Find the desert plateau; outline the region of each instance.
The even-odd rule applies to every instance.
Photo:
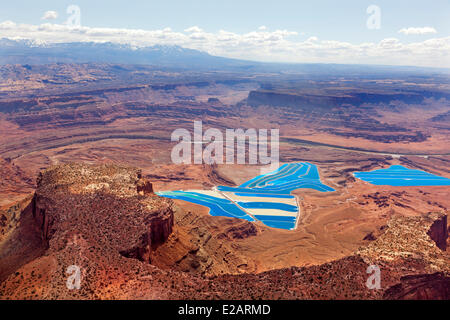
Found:
[[[385,2],[369,6],[353,3],[340,6],[324,1],[236,2],[217,3],[169,1],[152,6],[139,0],[126,5],[98,0],[99,6],[84,1],[63,8],[46,0],[39,6],[30,2],[29,17],[18,11],[17,4],[3,4],[0,13],[0,300],[162,300],[179,301],[370,300],[450,300],[450,79],[449,4],[439,1],[430,6],[413,0],[407,8]],[[32,11],[43,15],[31,19]]]
[[[351,88],[351,80],[322,79],[320,84],[308,81],[311,93],[305,94],[305,82],[301,80],[292,88],[282,86],[284,76],[255,75],[251,81],[240,74],[205,75],[206,81],[199,83],[200,75],[184,71],[173,84],[173,75],[158,71],[159,80],[134,78],[132,85],[123,81],[139,67],[132,66],[64,64],[26,68],[20,65],[2,66],[2,74],[7,74],[11,82],[2,86],[1,107],[1,155],[2,159],[1,208],[1,298],[37,299],[50,298],[113,299],[122,298],[221,298],[312,299],[359,298],[448,297],[448,230],[449,186],[377,186],[355,178],[352,173],[401,165],[449,178],[448,123],[440,119],[448,108],[448,90],[428,79],[426,84],[417,82],[401,95],[392,92],[405,90],[402,79],[393,79],[382,94],[371,88],[379,79],[370,79]],[[170,132],[178,128],[193,128],[192,116],[208,127],[275,128],[280,129],[280,162],[286,163],[310,162],[317,166],[322,182],[335,190],[325,193],[306,188],[293,191],[300,211],[295,231],[272,228],[260,223],[225,217],[212,217],[204,206],[180,200],[165,199],[153,193],[180,189],[209,190],[216,186],[236,186],[258,175],[260,166],[241,164],[172,164],[170,158]],[[79,291],[70,291],[64,285],[65,267],[81,263],[88,284]],[[370,291],[365,287],[366,267],[375,263],[383,265],[383,290]],[[280,87],[261,90],[271,76]],[[365,90],[370,98],[362,103],[360,92]],[[25,86],[19,93],[15,86],[20,82]],[[313,111],[311,105],[323,108],[324,112]],[[326,82],[338,82],[329,90]],[[142,183],[150,187],[139,192]],[[343,282],[344,273],[351,280]]]

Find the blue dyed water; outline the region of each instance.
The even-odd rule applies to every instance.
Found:
[[[291,212],[298,212],[298,210],[297,206],[292,205],[283,203],[265,202],[237,202],[237,204],[243,208],[248,209],[274,209]]]
[[[267,193],[263,194],[265,193],[258,194],[260,193],[236,193],[234,194],[238,196],[249,197],[259,197],[276,198],[293,199],[296,197],[289,195],[284,195]]]
[[[258,176],[248,181],[237,187],[217,186],[218,191],[232,192],[241,197],[258,197],[285,198],[292,199],[295,197],[290,195],[291,191],[302,188],[308,188],[323,192],[330,192],[335,190],[323,184],[320,179],[317,167],[309,163],[305,162],[303,163],[285,164],[275,171],[268,174]],[[259,201],[261,202],[250,202],[240,201],[236,204],[229,200],[215,197],[195,192],[176,191],[162,192],[156,194],[169,198],[182,200],[208,207],[212,216],[222,216],[243,219],[250,221],[256,221],[242,209],[270,209],[279,210],[291,213],[298,213],[298,207],[290,204]],[[295,228],[297,216],[274,216],[256,215],[255,218],[270,227],[289,230],[293,230]]]
[[[295,224],[296,218],[297,217],[287,216],[271,216],[259,215],[255,215],[255,218],[259,220],[273,221],[284,222],[294,222]]]
[[[357,178],[375,185],[402,186],[450,186],[450,179],[442,177],[423,171],[414,169],[410,169],[400,165],[394,165],[386,169],[379,169],[369,172],[355,172],[353,175]]]
[[[294,190],[304,188],[308,188],[323,192],[330,192],[335,191],[334,189],[321,183],[317,167],[318,166],[306,162],[302,163],[286,164],[275,171],[264,175],[258,176],[237,187],[218,186],[218,190],[228,192],[256,194],[274,194],[289,195]]]
[[[243,219],[249,221],[254,221],[254,219],[241,209],[229,200],[210,196],[194,192],[174,191],[168,192],[157,192],[157,195],[168,198],[182,200],[201,205],[209,208],[211,216],[220,216],[236,218]]]
[[[279,229],[292,230],[295,228],[295,222],[274,221],[266,220],[262,220],[260,221],[266,225],[266,226]]]

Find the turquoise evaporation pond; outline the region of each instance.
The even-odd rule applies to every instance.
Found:
[[[386,169],[379,169],[368,172],[357,172],[353,173],[354,177],[370,183],[374,185],[403,186],[450,186],[450,179],[432,174],[424,171],[414,169],[410,169],[400,165],[393,165]]]
[[[309,163],[305,162],[303,163],[285,164],[278,169],[270,173],[258,176],[244,183],[238,187],[217,186],[217,190],[225,192],[232,192],[241,197],[260,197],[260,202],[252,202],[238,201],[237,205],[230,200],[207,195],[196,192],[182,191],[157,192],[158,195],[169,198],[182,200],[208,207],[212,216],[220,216],[244,219],[248,221],[253,221],[258,220],[270,227],[289,230],[293,230],[295,228],[297,216],[281,216],[255,215],[254,219],[242,209],[270,209],[279,210],[291,213],[298,213],[298,207],[284,203],[264,202],[262,198],[294,198],[290,193],[294,190],[302,188],[310,188],[322,192],[330,192],[335,190],[323,184],[320,179],[317,167]]]

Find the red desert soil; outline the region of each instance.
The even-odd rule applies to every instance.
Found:
[[[10,159],[5,160],[5,159],[0,158],[0,178],[1,176],[0,185],[0,207],[7,205],[22,198],[24,194],[33,192],[34,188],[34,180],[28,175],[20,168],[12,163]]]
[[[1,66],[0,71],[8,81],[0,85],[0,280],[0,297],[40,299],[63,298],[350,298],[378,298],[447,297],[444,289],[448,284],[448,270],[440,264],[448,258],[448,251],[434,251],[446,241],[447,220],[430,214],[448,214],[450,200],[448,187],[398,187],[374,186],[355,179],[351,172],[372,170],[398,164],[450,178],[447,103],[445,99],[425,99],[422,103],[358,104],[356,100],[342,107],[335,98],[369,92],[387,94],[404,91],[405,86],[394,79],[387,84],[376,82],[375,92],[371,80],[359,80],[355,89],[345,81],[301,81],[286,89],[274,75],[232,75],[187,74],[136,67],[129,66],[125,69],[110,65],[62,65],[34,66],[31,71],[20,65]],[[209,189],[213,186],[239,184],[259,174],[260,167],[247,165],[216,166],[171,164],[171,132],[177,128],[193,129],[193,119],[203,121],[204,128],[279,128],[281,163],[308,161],[318,165],[323,182],[335,188],[335,192],[324,194],[311,190],[295,190],[301,209],[300,225],[293,231],[280,230],[233,219],[210,217],[206,208],[180,201],[173,202],[151,195],[150,190]],[[383,268],[383,287],[382,291],[368,291],[365,285],[367,265],[376,260]],[[81,263],[84,278],[81,290],[69,291],[65,286],[67,266]],[[416,83],[406,85],[408,90],[438,92],[449,89],[438,80],[415,79]],[[274,90],[259,90],[260,84],[274,81]],[[158,224],[153,220],[159,217],[174,224]],[[279,104],[294,98],[295,107]],[[207,77],[207,84],[198,86],[198,79]],[[40,178],[36,189],[35,181],[41,170],[45,172]],[[155,242],[151,234],[164,234]],[[415,239],[423,239],[419,248]]]
[[[328,223],[307,223],[301,229],[291,233],[232,219],[211,217],[192,206],[181,209],[170,200],[153,195],[152,187],[139,170],[113,165],[95,165],[67,164],[49,168],[39,177],[37,190],[33,198],[16,206],[15,212],[21,213],[12,223],[12,211],[3,213],[11,230],[3,234],[0,264],[3,271],[0,287],[0,298],[5,299],[116,299],[120,298],[153,299],[251,299],[255,298],[292,299],[408,298],[413,297],[448,299],[449,255],[443,246],[447,240],[447,217],[441,213],[405,216],[399,213],[388,219],[386,225],[358,248],[349,235],[347,249],[344,244],[338,258],[332,258],[333,247],[331,239],[338,239],[351,229],[356,230],[358,223],[348,226],[341,222],[355,219],[362,224],[367,220],[353,209],[336,211],[336,223],[331,218],[331,213],[315,212]],[[377,264],[382,270],[382,290],[369,290],[366,286],[367,266]],[[71,265],[79,265],[82,271],[81,290],[69,290],[66,286],[67,277],[66,270]],[[27,230],[35,247],[23,246],[21,261],[12,249],[22,238],[21,233]],[[270,245],[281,250],[281,241],[284,248],[295,246],[296,250],[270,251],[257,259]],[[319,249],[318,242],[324,242],[323,263],[312,252]],[[314,225],[330,234],[329,242],[319,237]],[[315,259],[316,264],[308,267],[309,259]],[[308,247],[316,246],[308,257]]]
[[[301,207],[301,216],[299,226],[294,232],[252,225],[257,231],[258,237],[251,236],[234,243],[232,248],[222,244],[219,234],[228,233],[221,219],[210,217],[204,207],[177,201],[180,214],[174,217],[178,222],[173,238],[180,239],[170,250],[162,249],[154,253],[163,256],[155,262],[162,268],[214,275],[225,273],[260,272],[283,267],[315,265],[344,257],[368,242],[372,234],[378,234],[393,215],[419,216],[429,212],[446,212],[450,206],[447,187],[413,187],[407,188],[375,186],[354,179],[351,174],[355,171],[370,170],[395,164],[401,164],[449,177],[446,157],[402,157],[396,160],[388,156],[374,155],[315,147],[298,147],[284,144],[282,151],[283,161],[309,161],[318,164],[324,182],[338,191],[326,194],[309,190],[299,190],[295,192]],[[52,163],[63,163],[76,159],[89,163],[114,163],[141,167],[143,176],[152,181],[155,190],[208,189],[216,185],[239,184],[259,174],[259,166],[240,165],[211,167],[202,165],[194,166],[167,165],[169,151],[164,152],[160,142],[120,140],[87,143],[82,145],[40,152],[39,155],[52,159]],[[31,155],[13,161],[30,170],[29,175],[38,170],[40,159]],[[210,260],[204,258],[205,250],[211,255],[218,255],[213,261],[223,261],[222,256],[229,255],[231,263],[211,264]],[[207,235],[202,238],[198,235],[200,229]],[[212,242],[208,239],[212,233]]]

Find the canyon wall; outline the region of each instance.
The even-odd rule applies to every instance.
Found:
[[[448,230],[447,223],[447,216],[445,215],[441,215],[434,221],[430,228],[428,232],[428,234],[432,240],[436,243],[437,247],[444,251],[447,249]]]
[[[94,166],[69,164],[51,168],[40,174],[37,180],[37,188],[32,202],[34,219],[42,232],[42,239],[47,242],[51,242],[56,234],[67,231],[67,224],[72,232],[81,233],[85,236],[96,238],[96,234],[102,234],[114,242],[117,249],[124,256],[150,262],[150,253],[160,245],[164,243],[172,232],[174,223],[173,210],[170,201],[160,198],[153,193],[152,183],[143,178],[139,170],[111,166]],[[130,234],[125,230],[131,226],[135,231]],[[102,210],[93,210],[93,206],[102,208]],[[116,231],[111,233],[110,228]],[[93,222],[87,226],[88,221]]]
[[[396,93],[392,92],[386,93],[379,93],[375,92],[371,93],[348,90],[340,94],[335,93],[326,95],[322,94],[318,95],[305,93],[300,90],[291,90],[287,89],[278,91],[272,90],[255,90],[250,92],[247,103],[251,106],[267,105],[274,106],[302,107],[311,106],[309,107],[328,109],[339,106],[348,105],[359,106],[363,104],[388,104],[392,101],[400,101],[409,104],[419,104],[423,102],[424,98],[433,98],[438,99],[445,98],[449,98],[448,94],[437,92],[416,92],[412,91],[403,93]]]

